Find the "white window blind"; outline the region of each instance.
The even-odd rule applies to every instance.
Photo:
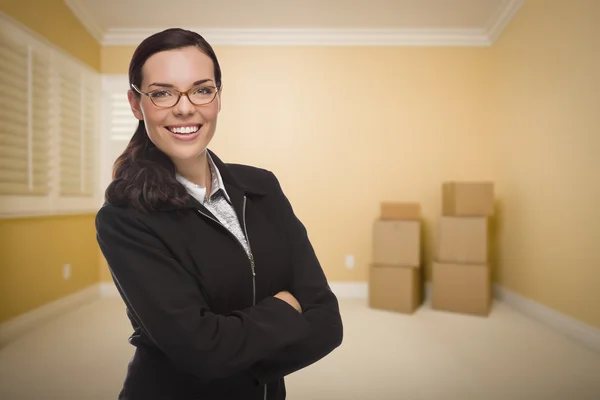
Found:
[[[100,152],[99,143],[100,119],[99,117],[101,108],[100,91],[100,80],[93,77],[84,77],[83,88],[83,107],[82,111],[83,117],[83,127],[82,131],[83,137],[82,162],[83,166],[82,171],[82,182],[81,186],[82,194],[90,196],[97,190],[99,182],[98,175],[98,163]]]
[[[49,193],[49,162],[48,145],[50,132],[49,122],[49,89],[50,85],[48,72],[50,64],[48,56],[26,44],[10,38],[6,35],[0,35],[0,117],[0,195],[41,195]]]
[[[30,97],[30,102],[32,113],[32,117],[29,124],[31,128],[30,135],[32,139],[30,143],[30,159],[31,165],[29,178],[32,183],[31,190],[41,194],[47,194],[50,190],[50,154],[49,150],[51,129],[51,119],[50,112],[51,108],[50,83],[51,80],[50,75],[51,70],[50,55],[41,52],[37,50],[32,50],[30,54],[32,55],[31,76],[30,82],[32,82]]]
[[[122,153],[126,147],[138,126],[138,121],[133,115],[127,98],[128,84],[128,77],[125,75],[113,75],[103,77],[104,118],[106,124],[104,128],[102,137],[104,141],[103,146],[105,150],[102,155],[102,187],[106,187],[109,183],[111,179],[113,166],[116,160]]]
[[[98,73],[0,12],[0,216],[54,214],[97,210],[99,195],[99,177],[98,160],[99,146],[101,81]]]
[[[100,150],[95,146],[97,127],[99,123],[98,115],[100,105],[98,97],[97,83],[91,79],[87,79],[80,73],[64,68],[60,73],[59,81],[60,105],[59,109],[60,119],[60,195],[65,196],[89,196],[93,194],[96,182],[95,153]]]
[[[82,194],[83,179],[83,156],[82,151],[84,146],[83,135],[84,124],[82,112],[83,100],[81,76],[64,68],[59,73],[59,87],[60,101],[58,109],[60,122],[59,129],[59,140],[60,178],[59,182],[60,186],[60,195],[78,195]]]

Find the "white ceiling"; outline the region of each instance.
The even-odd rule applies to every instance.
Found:
[[[146,36],[164,28],[176,26],[196,30],[214,44],[309,44],[388,45],[490,45],[499,35],[521,6],[524,0],[65,0],[65,2],[97,40],[104,45],[136,45]]]

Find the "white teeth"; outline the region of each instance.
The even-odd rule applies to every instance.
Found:
[[[174,133],[183,134],[188,134],[197,132],[199,130],[199,126],[197,125],[195,126],[179,127],[169,128],[170,131]]]

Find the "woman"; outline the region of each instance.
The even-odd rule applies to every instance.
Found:
[[[106,191],[106,202],[96,217],[97,238],[135,330],[129,341],[136,347],[119,399],[152,399],[219,399],[270,400],[285,399],[284,376],[311,364],[327,355],[342,342],[342,323],[336,298],[330,289],[303,225],[296,217],[275,176],[269,171],[249,166],[226,164],[207,148],[215,132],[221,104],[221,73],[218,61],[210,45],[199,34],[181,29],[169,29],[146,38],[136,50],[130,63],[128,100],[139,125],[127,148],[115,163],[112,182]]]

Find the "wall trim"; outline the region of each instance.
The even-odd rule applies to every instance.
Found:
[[[99,287],[100,297],[105,298],[120,298],[120,295],[114,283],[112,282],[100,282]]]
[[[490,43],[494,43],[500,36],[525,2],[525,0],[504,0],[503,4],[498,9],[492,18],[488,22],[485,30],[485,34]]]
[[[211,45],[256,46],[487,46],[491,44],[483,29],[209,29],[198,27],[187,28],[201,33]],[[110,29],[103,35],[102,46],[110,46],[136,45],[159,29],[122,29]]]
[[[103,41],[104,32],[103,31],[80,1],[74,0],[64,0],[64,2],[71,11],[80,22],[83,26],[94,38],[100,45]]]
[[[485,26],[478,29],[309,29],[207,29],[200,27],[183,27],[201,33],[212,45],[257,46],[490,46],[501,33],[524,2],[524,0],[504,0]],[[166,27],[142,28],[111,28],[103,30],[81,0],[64,0],[67,6],[96,40],[103,46],[136,46],[145,38]]]
[[[525,0],[505,0],[488,23],[485,30],[485,34],[490,44],[494,43],[500,36],[522,6]]]
[[[368,282],[337,282],[333,281],[335,282],[330,282],[330,286],[332,290],[338,298],[343,299],[368,299]],[[425,282],[424,285],[425,294],[424,298],[425,302],[429,301],[431,299],[432,291],[432,284],[429,282]]]
[[[526,298],[516,293],[497,284],[494,285],[495,298],[503,302],[518,311],[548,326],[554,330],[579,342],[599,352],[600,352],[600,329],[587,325],[573,318],[541,304]]]
[[[339,299],[366,299],[368,296],[368,282],[329,282],[331,289],[334,293]]]
[[[96,208],[92,208],[88,209],[84,208],[80,210],[67,210],[45,211],[34,212],[12,213],[8,213],[6,214],[0,213],[0,220],[20,219],[39,218],[51,218],[72,217],[79,216],[96,215],[98,211],[102,204],[98,204],[100,205]]]
[[[45,324],[49,321],[99,298],[100,293],[98,283],[94,285],[59,299],[21,315],[4,323],[0,324],[0,346],[1,346],[24,334]]]

